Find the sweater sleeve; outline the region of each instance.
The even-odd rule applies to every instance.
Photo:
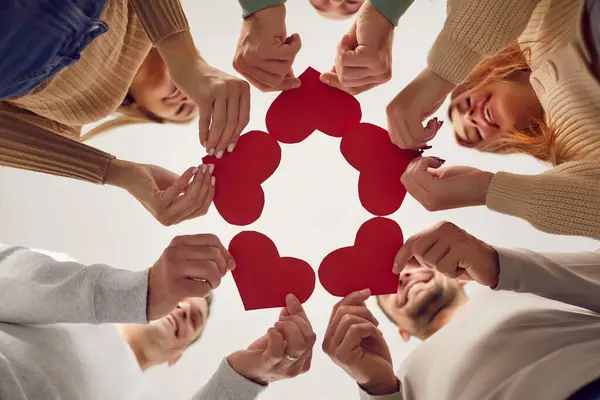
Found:
[[[256,398],[266,387],[255,383],[238,374],[229,364],[225,358],[215,373],[204,387],[194,395],[193,400],[212,400],[216,399],[223,400],[251,400]]]
[[[22,324],[83,323],[99,324],[104,323],[146,323],[146,312],[148,271],[136,272],[117,269],[104,265],[85,266],[75,262],[59,262],[50,257],[37,252],[19,247],[0,247],[0,321],[5,323]]]
[[[150,40],[155,44],[174,34],[189,30],[189,25],[185,13],[179,0],[129,0],[136,12]]]
[[[110,161],[116,157],[107,153],[53,132],[47,128],[37,124],[29,122],[19,115],[25,111],[13,111],[13,107],[0,103],[0,165],[72,178],[102,184]],[[30,117],[35,119],[36,115]]]
[[[255,13],[264,9],[280,4],[284,4],[287,0],[238,0],[242,8],[242,17],[246,18]]]
[[[456,84],[461,83],[481,60],[502,50],[507,44],[516,41],[525,28],[539,0],[447,0],[447,18],[443,28],[430,51],[428,58],[428,65],[435,73],[447,81]]]
[[[371,4],[391,22],[395,26],[397,26],[401,17],[408,9],[412,4],[415,0],[370,0]]]
[[[577,161],[563,164],[539,175],[519,175],[501,172],[497,173],[492,180],[488,189],[486,202],[488,208],[498,212],[515,216],[526,220],[538,229],[549,233],[584,236],[600,239],[600,163],[589,161]]]
[[[529,293],[594,311],[600,314],[600,298],[598,294],[600,290],[600,251],[590,252],[558,254],[540,254],[527,250],[518,250],[496,249],[499,255],[500,267],[499,283],[495,290],[504,290],[522,293]]]
[[[403,395],[402,390],[400,390],[392,394],[379,396],[370,394],[361,387],[359,385],[359,390],[360,400],[403,400]]]
[[[9,360],[4,355],[0,353],[0,377],[1,381],[0,388],[0,399],[23,400],[28,400],[28,397],[24,390],[21,382],[16,371],[13,368]]]

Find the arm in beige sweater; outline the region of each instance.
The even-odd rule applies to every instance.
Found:
[[[584,161],[564,163],[540,175],[519,175],[502,172],[495,174],[488,189],[486,204],[491,210],[525,219],[538,229],[549,233],[584,236],[600,239],[600,162]]]
[[[25,116],[26,112],[0,103],[0,165],[72,178],[97,183],[104,183],[105,175],[109,164],[115,157],[109,154],[56,133],[32,122],[27,122],[29,117],[33,121],[42,119],[34,115]]]
[[[539,0],[447,0],[447,9],[448,15],[443,28],[430,51],[428,58],[428,65],[435,73],[447,81],[457,85],[462,82],[481,60],[502,50],[507,44],[516,41],[525,28]]]
[[[189,25],[183,9],[179,0],[129,0],[131,5],[133,6],[152,43],[155,44],[174,34],[189,30]]]
[[[499,255],[500,267],[499,283],[495,290],[505,290],[523,293],[529,293],[594,311],[600,314],[600,298],[598,294],[600,290],[600,251],[575,253],[556,253],[540,254],[527,250],[517,250],[497,249]]]

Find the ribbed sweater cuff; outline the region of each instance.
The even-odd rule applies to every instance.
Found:
[[[28,124],[19,119],[8,116],[0,116],[0,165],[61,176],[87,181],[94,183],[103,184],[106,171],[111,160],[116,157],[102,151],[84,144]]]
[[[189,30],[189,25],[183,9],[179,0],[130,0],[146,32],[153,44],[155,44],[174,34]]]
[[[238,0],[242,8],[242,17],[245,18],[259,11],[278,4],[284,4],[287,0]]]
[[[430,68],[439,76],[447,81],[457,85],[464,81],[475,67],[483,58],[483,56],[455,40],[449,37],[447,32],[442,31],[436,40],[429,53],[427,61]]]
[[[391,22],[395,26],[397,26],[401,17],[407,10],[412,4],[415,0],[370,0],[371,4]]]

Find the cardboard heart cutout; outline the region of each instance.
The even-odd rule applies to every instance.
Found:
[[[310,265],[302,260],[289,257],[281,257],[274,243],[266,235],[253,231],[244,231],[235,236],[229,244],[229,250],[236,262],[236,267],[232,274],[246,310],[250,310],[279,307],[284,307],[286,295],[293,292],[303,304],[310,297],[314,290],[316,278],[314,271]]]
[[[274,101],[267,112],[266,119],[267,130],[280,142],[289,144],[302,142],[316,130],[320,130],[330,136],[337,137],[342,137],[349,128],[359,123],[362,116],[360,104],[352,95],[324,84],[320,80],[320,73],[310,67],[298,77],[302,83],[300,88],[282,92]]]
[[[340,144],[342,154],[349,164],[360,172],[358,187],[360,202],[367,211],[377,216],[383,216],[391,214],[399,209],[406,195],[406,190],[399,180],[412,160],[421,154],[417,151],[400,149],[391,142],[387,131],[375,125],[366,123],[360,123],[346,132]]]
[[[281,160],[281,149],[276,139],[267,133],[260,131],[250,131],[240,137],[234,152],[224,154],[223,158],[218,159],[214,156],[207,156],[202,159],[204,164],[215,164],[214,174],[216,179],[214,203],[219,214],[229,223],[233,225],[243,226],[255,222],[262,213],[265,201],[264,193],[261,185],[275,172]]]
[[[376,217],[364,223],[359,229],[356,237],[354,246],[342,248],[332,252],[324,258],[320,265],[318,272],[320,283],[333,296],[343,297],[355,291],[370,288],[373,295],[394,294],[398,288],[398,275],[393,274],[392,269],[395,256],[403,244],[403,237],[401,229],[397,223],[387,218]]]

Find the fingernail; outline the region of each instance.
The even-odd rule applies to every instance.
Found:
[[[363,289],[359,291],[359,294],[362,295],[370,295],[371,292],[370,289],[366,288],[368,289]]]
[[[195,175],[197,173],[199,168],[197,167],[196,167],[192,170],[192,174]]]
[[[398,274],[399,272],[400,265],[397,263],[395,261],[393,267],[392,271],[394,274]]]
[[[431,158],[436,160],[443,164],[447,161],[443,159],[438,157],[432,156]]]
[[[331,82],[331,79],[329,77],[325,76],[321,76],[320,79],[323,83],[328,84],[332,83]]]
[[[203,165],[202,166],[202,172],[203,174],[206,173],[206,172],[208,168],[209,167],[205,164]]]
[[[216,179],[215,176],[212,176],[211,179],[211,185],[214,186],[215,184]]]
[[[208,150],[207,154],[210,156],[214,155],[215,150],[216,149],[212,148]]]
[[[295,89],[300,88],[301,86],[301,81],[297,80],[299,81],[295,81],[292,85],[292,88]]]
[[[425,151],[423,150],[428,150],[432,148],[432,146],[428,145],[423,147],[419,150]]]
[[[214,172],[215,166],[214,164],[209,164],[208,167],[209,174],[212,174]]]
[[[229,153],[233,152],[234,148],[235,150],[236,143],[232,143],[228,146],[227,150]]]
[[[293,294],[288,294],[287,297],[288,301],[293,305],[297,305],[301,304],[297,297]]]
[[[219,159],[221,159],[224,153],[224,150],[218,150],[216,154],[216,158]]]
[[[444,123],[444,121],[440,121],[439,124],[439,128],[441,128]]]
[[[433,117],[433,120],[437,122],[435,123],[439,123],[439,122],[437,117]]]

